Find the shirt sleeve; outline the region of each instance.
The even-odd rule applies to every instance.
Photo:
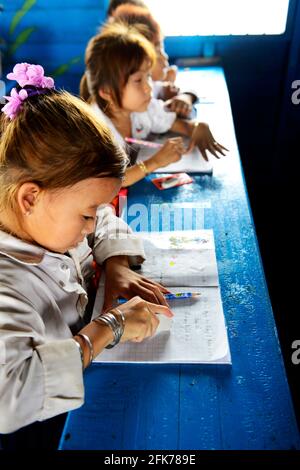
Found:
[[[168,111],[164,108],[165,104],[162,100],[156,99],[152,99],[149,105],[147,112],[149,114],[151,121],[151,132],[156,133],[164,133],[170,130],[173,124],[176,119],[176,113],[174,112]]]
[[[107,207],[103,208],[99,208],[97,212],[97,223],[95,233],[94,248],[93,248],[95,260],[101,265],[107,258],[114,256],[125,255],[129,256],[129,262],[131,266],[141,264],[145,259],[145,252],[144,252],[142,240],[134,234],[128,225],[120,218],[114,215],[111,207]]]
[[[5,434],[15,431],[31,423],[44,420],[81,406],[84,398],[84,391],[82,367],[80,354],[76,344],[72,338],[47,340],[45,334],[45,326],[41,317],[31,304],[29,300],[24,298],[17,292],[2,289],[0,297],[0,397],[0,432]]]

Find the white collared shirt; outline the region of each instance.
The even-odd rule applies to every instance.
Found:
[[[170,130],[176,118],[176,113],[165,110],[163,101],[155,98],[152,98],[147,110],[144,112],[132,112],[130,116],[131,122],[132,137],[138,139],[146,139],[151,132],[156,133],[164,133]],[[125,141],[114,125],[111,119],[98,107],[97,103],[91,103],[91,108],[98,117],[103,120],[110,129],[119,145],[123,147],[125,146]]]
[[[35,421],[41,421],[78,407],[83,403],[84,393],[81,358],[71,330],[79,324],[87,302],[85,281],[92,272],[92,264],[93,257],[100,265],[111,256],[128,255],[132,264],[143,261],[145,255],[140,241],[123,221],[113,215],[111,209],[107,207],[97,210],[97,223],[93,253],[85,239],[76,249],[70,250],[69,255],[54,253],[16,238],[0,230],[0,433],[9,433]]]

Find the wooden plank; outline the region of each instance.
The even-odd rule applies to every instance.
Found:
[[[216,139],[230,148],[230,154],[219,161],[215,161],[213,177],[195,175],[195,183],[163,191],[158,191],[150,181],[156,175],[150,175],[130,188],[127,209],[127,222],[139,230],[136,220],[138,216],[138,209],[144,205],[148,210],[148,229],[167,226],[161,220],[152,224],[152,219],[163,204],[186,203],[203,206],[202,228],[212,228],[214,232],[223,306],[227,324],[233,367],[221,366],[181,365],[171,371],[169,367],[125,365],[121,366],[112,365],[107,369],[97,369],[93,366],[92,372],[87,372],[87,402],[80,410],[72,412],[65,432],[71,432],[71,439],[62,441],[62,448],[151,449],[275,449],[279,450],[300,449],[299,435],[283,363],[271,306],[267,290],[252,217],[242,173],[224,74],[221,68],[214,67],[179,73],[182,87],[197,89],[201,96],[211,97],[210,104],[198,105],[198,117],[209,122]],[[121,408],[117,409],[117,400],[112,404],[111,413],[107,412],[111,387],[107,382],[102,385],[102,370],[107,371],[107,378],[119,376],[113,398],[120,395]],[[127,439],[112,439],[112,431],[118,424]],[[106,412],[109,434],[97,423]],[[171,218],[170,228],[174,230],[174,218]],[[91,389],[95,390],[94,396],[90,396]],[[161,428],[165,431],[161,437]],[[193,217],[198,217],[194,210]]]
[[[174,397],[178,395],[179,383],[178,366],[151,366],[135,365],[131,366],[94,364],[85,372],[85,386],[86,394],[84,407],[70,414],[68,420],[62,440],[63,448],[68,450],[81,449],[160,449],[177,447],[178,411],[178,402]]]

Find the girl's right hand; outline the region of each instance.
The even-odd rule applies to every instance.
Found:
[[[171,163],[178,161],[185,152],[186,154],[186,149],[184,145],[181,137],[173,137],[175,138],[170,138],[166,140],[166,141],[159,151],[152,157],[155,163],[157,168],[163,167]]]
[[[121,310],[125,318],[125,325],[124,332],[121,339],[121,342],[131,341],[136,342],[140,342],[154,334],[159,324],[159,320],[156,314],[159,313],[163,314],[168,317],[172,317],[173,313],[168,307],[151,303],[144,300],[140,297],[136,296],[131,299],[127,302],[119,306],[117,310]],[[118,315],[117,311],[112,311],[116,316]]]

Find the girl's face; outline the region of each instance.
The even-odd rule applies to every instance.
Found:
[[[55,191],[45,190],[37,194],[31,206],[29,215],[23,217],[23,222],[22,226],[28,240],[42,246],[51,251],[59,253],[64,253],[70,249],[76,247],[88,234],[93,232],[95,228],[96,212],[98,206],[104,204],[108,204],[115,196],[119,190],[122,182],[116,178],[90,178],[81,181],[70,187]]]
[[[129,77],[128,81],[123,90],[122,103],[122,108],[127,111],[132,112],[141,112],[146,111],[150,102],[152,94],[152,90],[151,67],[148,61],[144,61],[139,70],[133,74]]]
[[[152,70],[152,79],[155,81],[164,81],[166,77],[166,73],[168,66],[169,68],[168,56],[164,50],[164,46],[162,40],[154,45],[156,53],[156,62]]]

